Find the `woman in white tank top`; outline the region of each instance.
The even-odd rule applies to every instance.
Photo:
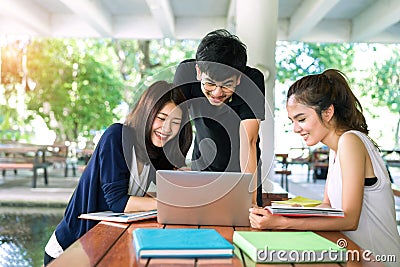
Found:
[[[319,217],[297,218],[270,215],[266,210],[259,208],[251,208],[249,217],[252,227],[260,229],[283,229],[333,231],[341,231],[358,244],[362,249],[371,251],[377,259],[385,257],[393,259],[397,262],[384,262],[385,266],[400,266],[400,240],[395,217],[394,198],[387,170],[376,145],[368,136],[368,127],[362,112],[361,104],[352,92],[343,73],[337,70],[331,69],[325,71],[321,74],[306,76],[295,82],[289,89],[287,96],[287,107],[288,116],[292,121],[295,132],[301,135],[309,147],[321,142],[330,148],[329,167],[323,203],[319,206],[325,207],[342,208],[345,214],[344,218],[327,218]]]

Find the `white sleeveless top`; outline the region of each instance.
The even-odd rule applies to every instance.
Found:
[[[399,266],[400,262],[400,237],[396,226],[394,196],[386,167],[384,162],[380,155],[378,150],[367,136],[361,132],[352,130],[345,133],[342,135],[351,133],[357,135],[363,142],[370,156],[373,167],[374,173],[377,178],[377,182],[371,186],[364,186],[363,202],[357,231],[344,231],[343,233],[359,245],[362,249],[371,251],[376,255],[380,255],[386,257],[390,255],[396,255],[397,262],[386,262],[384,266]],[[328,176],[326,184],[328,196],[332,207],[337,208],[342,208],[342,176],[339,155],[337,154],[335,159],[334,151],[330,150]]]

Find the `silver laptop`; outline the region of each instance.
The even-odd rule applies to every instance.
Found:
[[[249,209],[252,204],[252,174],[248,174],[235,172],[210,172],[188,171],[176,171],[160,170],[156,172],[157,194],[157,206],[158,214],[157,219],[159,223],[166,224],[212,225],[233,226],[249,226]]]

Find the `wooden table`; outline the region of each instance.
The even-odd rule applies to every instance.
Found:
[[[286,153],[276,153],[275,156],[276,161],[281,165],[281,168],[275,170],[275,174],[280,174],[281,176],[281,181],[280,183],[282,187],[283,187],[285,183],[285,186],[286,191],[289,191],[288,186],[288,176],[291,175],[291,171],[289,170],[288,169],[288,154]]]
[[[321,149],[317,149],[312,152],[311,163],[311,167],[313,170],[313,182],[315,183],[318,177],[317,172],[320,171],[325,170],[325,174],[321,178],[326,179],[327,172],[329,165],[329,150]]]
[[[239,250],[233,258],[229,259],[141,259],[136,259],[134,246],[132,240],[132,230],[139,228],[214,228],[225,238],[232,243],[233,230],[252,230],[251,228],[245,227],[202,226],[174,225],[166,225],[158,224],[155,219],[128,224],[104,222],[101,222],[93,228],[77,241],[58,258],[48,265],[52,267],[57,266],[102,266],[106,267],[143,266],[204,266],[210,267],[215,266],[219,267],[232,266],[264,266],[265,264],[256,264],[252,261],[243,253]],[[349,261],[345,264],[334,263],[324,264],[268,264],[268,266],[277,266],[281,267],[292,266],[338,266],[345,266],[349,267],[358,266],[384,266],[380,263],[362,260],[358,261]],[[336,243],[338,239],[343,238],[347,240],[347,249],[360,251],[360,248],[351,240],[339,232],[315,232],[318,234]]]

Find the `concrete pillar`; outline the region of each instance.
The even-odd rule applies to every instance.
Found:
[[[273,170],[274,150],[274,97],[275,75],[276,71],[275,64],[275,51],[277,36],[278,14],[278,0],[236,0],[236,35],[246,44],[248,51],[248,65],[259,69],[264,73],[266,89],[265,95],[266,99],[266,113],[265,120],[261,124],[261,131],[260,135],[261,141],[262,177],[263,185],[263,189],[268,192],[271,186],[269,182],[274,174]]]

